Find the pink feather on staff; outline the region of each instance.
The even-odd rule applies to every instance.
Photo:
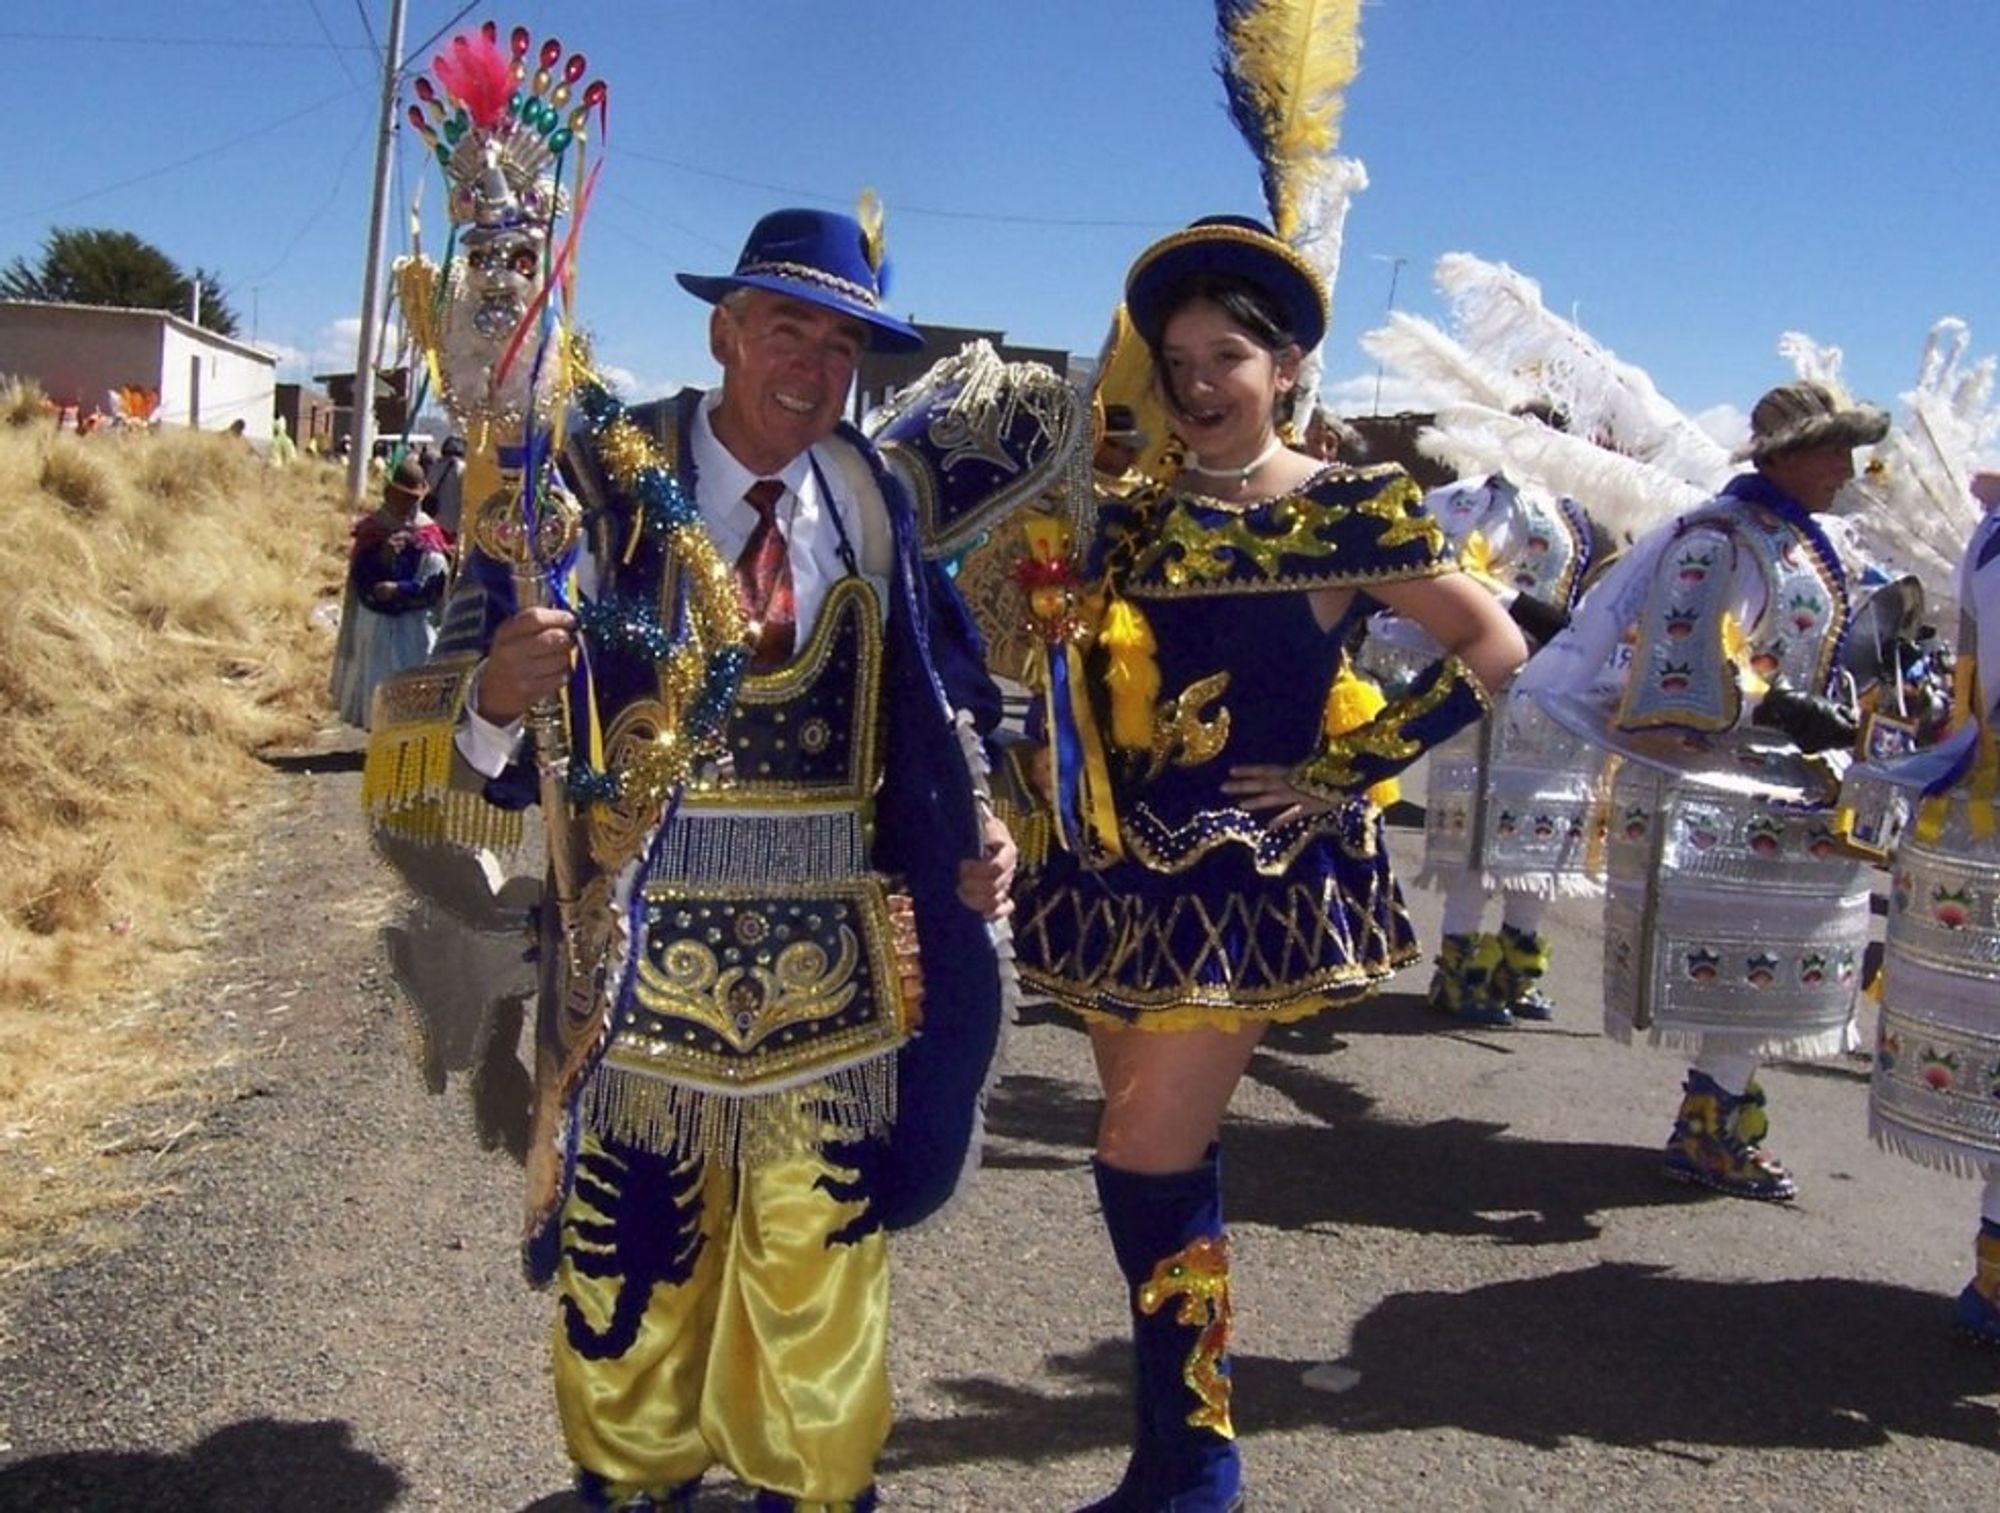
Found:
[[[448,52],[441,52],[433,62],[433,72],[446,91],[463,105],[475,126],[490,130],[503,119],[514,84],[507,59],[492,39],[482,36],[475,40],[462,35],[455,37]]]

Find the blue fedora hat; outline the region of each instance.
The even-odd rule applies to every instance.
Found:
[[[1205,274],[1235,275],[1265,291],[1280,308],[1288,334],[1308,352],[1322,341],[1329,323],[1329,299],[1322,280],[1305,259],[1261,222],[1242,216],[1214,216],[1203,218],[1153,244],[1138,256],[1127,275],[1125,304],[1136,329],[1151,343],[1156,343],[1169,313],[1167,303],[1190,278]]]
[[[863,322],[870,330],[870,346],[880,351],[912,351],[924,345],[920,332],[881,310],[882,287],[878,268],[870,258],[863,230],[854,218],[833,212],[799,208],[776,210],[759,220],[749,234],[733,274],[724,275],[677,274],[679,284],[711,305],[738,288],[762,289],[830,309]]]

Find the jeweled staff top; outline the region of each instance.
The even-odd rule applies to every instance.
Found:
[[[431,76],[417,76],[407,118],[432,150],[445,175],[450,236],[439,268],[419,253],[396,264],[405,323],[427,360],[429,382],[473,445],[512,443],[553,425],[568,385],[567,305],[572,291],[573,252],[594,171],[587,162],[588,127],[594,113],[601,132],[609,91],[600,79],[578,88],[588,62],[551,36],[536,47],[526,27],[515,27],[503,52],[494,22],[475,36],[459,35],[433,61]]]

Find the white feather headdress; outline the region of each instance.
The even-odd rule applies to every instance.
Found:
[[[1923,581],[1936,618],[1949,630],[1958,564],[1983,511],[1968,489],[1971,476],[1987,463],[2000,431],[2000,413],[1992,405],[1996,359],[1965,360],[1970,331],[1963,320],[1948,316],[1935,323],[1925,339],[1915,386],[1900,396],[1904,412],[1872,452],[1866,469],[1842,495],[1837,511],[1864,554],[1892,570],[1915,572]],[[1778,347],[1803,377],[1818,379],[1842,394],[1839,348],[1823,347],[1803,333],[1786,332]]]
[[[1700,501],[1730,474],[1726,451],[1663,397],[1644,370],[1621,360],[1576,324],[1547,310],[1536,281],[1505,265],[1456,252],[1439,259],[1435,278],[1450,307],[1453,331],[1401,312],[1360,339],[1365,351],[1437,396],[1438,413],[1418,444],[1424,453],[1465,474],[1496,471],[1576,499],[1615,534],[1630,538]],[[1542,400],[1566,413],[1568,434],[1509,412]]]

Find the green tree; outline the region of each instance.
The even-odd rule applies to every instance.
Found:
[[[236,335],[240,325],[217,275],[200,267],[188,274],[160,249],[129,232],[98,228],[57,228],[49,234],[36,261],[18,256],[0,270],[0,297],[79,304],[167,310],[185,317],[190,313],[194,282],[201,283],[200,325],[227,337]]]

